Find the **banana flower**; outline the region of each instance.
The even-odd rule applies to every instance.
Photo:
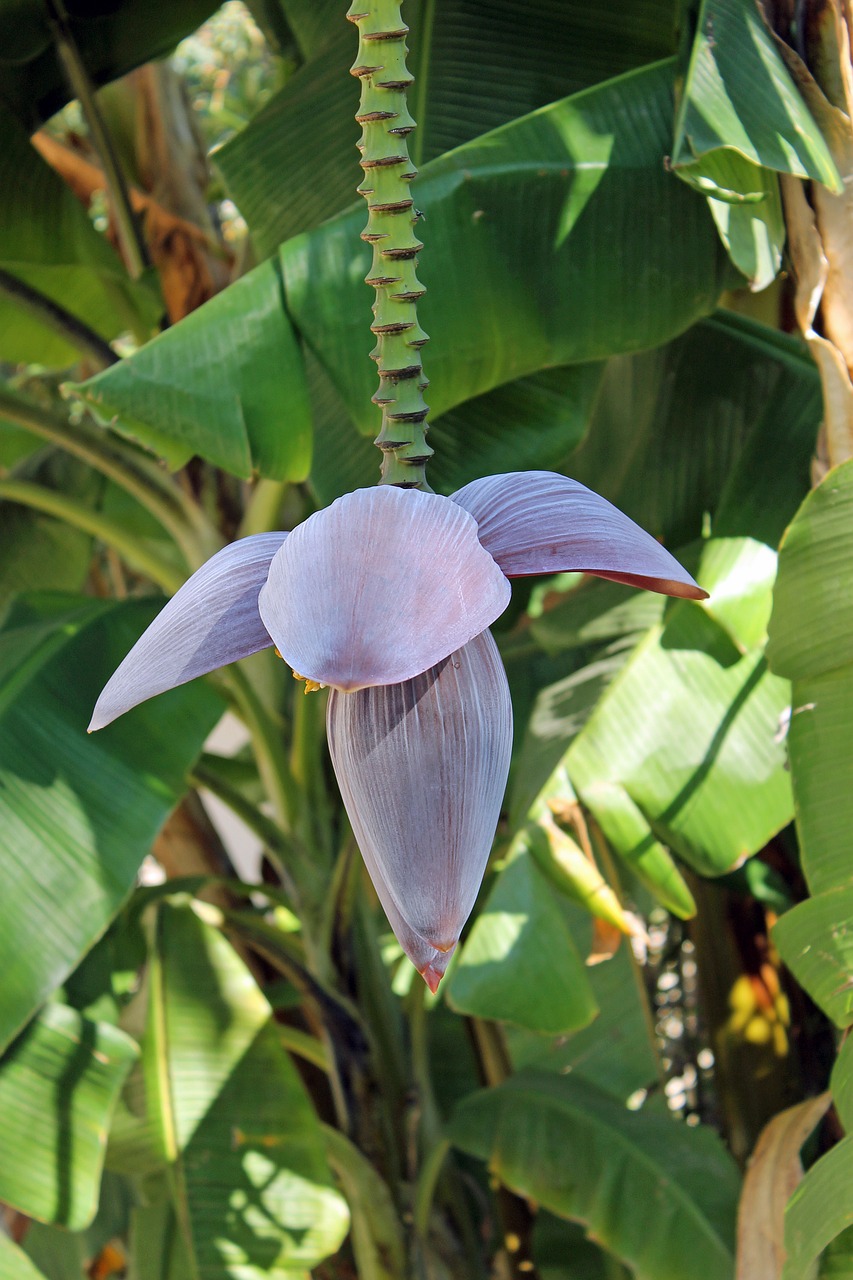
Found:
[[[508,775],[513,716],[505,672],[488,628],[508,606],[511,577],[576,570],[674,596],[698,599],[706,594],[663,547],[607,501],[571,479],[545,471],[499,475],[473,481],[450,498],[389,486],[360,490],[342,497],[291,531],[250,536],[222,549],[190,577],[152,623],[106,685],[95,707],[90,730],[99,729],[134,706],[159,693],[272,645],[310,688],[329,686],[327,732],[333,767],[362,856],[397,939],[432,990],[436,989],[476,898],[486,866]]]

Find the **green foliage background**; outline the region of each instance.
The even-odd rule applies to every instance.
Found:
[[[810,471],[823,411],[820,375],[787,319],[780,176],[843,188],[827,139],[791,74],[792,58],[751,0],[638,0],[603,8],[568,0],[407,0],[418,207],[422,207],[434,487],[444,494],[487,472],[555,468],[601,492],[668,545],[711,594],[708,602],[669,601],[574,575],[520,585],[499,630],[518,726],[508,796],[481,901],[437,999],[413,980],[364,876],[325,757],[322,696],[304,700],[268,653],[148,703],[92,739],[84,730],[100,687],[168,593],[230,537],[291,525],[378,473],[362,207],[356,202],[354,36],[338,0],[255,0],[251,13],[232,3],[194,37],[213,5],[176,0],[162,13],[133,0],[90,13],[23,0],[0,0],[0,815],[0,1203],[0,1280],[67,1280],[106,1258],[132,1280],[516,1276],[743,1280],[744,1233],[781,1232],[783,1204],[745,1195],[736,1237],[741,1171],[765,1121],[830,1085],[835,1103],[784,1218],[784,1280],[851,1273],[852,949],[853,461],[834,467],[814,489]],[[68,58],[91,91],[168,52],[185,36],[177,58],[214,151],[210,193],[234,254],[231,284],[169,327],[154,272],[133,279],[103,230],[104,206],[84,208],[28,137],[69,100]],[[264,850],[264,877],[239,876],[197,793],[226,805]],[[223,748],[209,735],[226,710],[244,726]],[[88,119],[85,101],[50,125],[59,137]],[[100,106],[116,140],[129,137],[106,90]],[[137,877],[152,849],[169,878]],[[605,961],[615,927],[635,933]],[[796,1181],[796,1153],[775,1175]]]

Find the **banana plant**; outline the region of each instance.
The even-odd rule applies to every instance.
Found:
[[[827,349],[807,288],[802,182],[816,207],[842,200],[841,100],[825,110],[804,57],[831,100],[826,48],[844,58],[844,15],[778,30],[746,0],[705,0],[694,6],[635,0],[612,15],[575,3],[451,0],[417,3],[278,0],[252,6],[253,35],[278,57],[282,84],[212,159],[247,223],[251,253],[230,253],[194,215],[207,158],[172,179],[195,183],[193,203],[149,173],[108,80],[171,48],[211,7],[183,2],[157,23],[130,0],[94,17],[54,2],[0,5],[5,136],[0,279],[0,858],[6,890],[0,898],[0,1097],[9,1120],[0,1139],[0,1277],[341,1277],[728,1277],[833,1274],[846,1258],[850,1054],[842,1046],[825,1096],[837,1029],[847,1028],[844,874],[843,611],[836,617],[848,516],[846,464],[808,496],[825,383],[786,319],[806,316],[811,351]],[[167,271],[193,270],[157,237],[168,224],[234,279],[178,323],[166,324]],[[66,185],[79,166],[49,115],[74,95],[87,183]],[[784,1214],[809,1126],[819,1125],[820,1151]],[[791,307],[779,274],[786,230],[780,188],[799,280]],[[740,1193],[740,1169],[754,1148],[767,1180]]]

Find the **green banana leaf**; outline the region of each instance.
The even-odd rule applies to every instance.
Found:
[[[4,105],[0,105],[0,125],[4,143],[0,156],[0,268],[72,313],[103,339],[112,339],[130,328],[152,333],[162,310],[156,291],[146,284],[131,282],[118,254],[94,228],[85,209],[66,184],[33,148],[26,131]],[[79,349],[4,293],[0,297],[0,354],[5,362],[33,362],[47,366],[64,366],[81,358]]]
[[[6,1234],[0,1232],[0,1280],[47,1280],[44,1276],[19,1248],[12,1241]]]
[[[596,1239],[630,1266],[638,1280],[732,1280],[735,1215],[739,1180],[734,1162],[711,1130],[682,1126],[665,1112],[631,1112],[587,1081],[548,1072],[523,1071],[500,1086],[473,1095],[457,1109],[450,1127],[451,1140],[465,1152],[487,1162],[489,1173],[511,1189],[557,1214],[582,1222]]]
[[[696,575],[713,592],[707,604],[657,602],[658,621],[642,634],[629,654],[614,644],[613,667],[602,670],[602,656],[552,690],[543,690],[531,717],[516,774],[516,793],[527,797],[562,759],[574,788],[616,850],[647,886],[678,914],[691,914],[692,900],[662,845],[669,847],[703,875],[720,875],[738,865],[792,818],[792,802],[779,726],[790,700],[789,684],[767,672],[762,652],[776,557],[764,544],[744,539],[711,539],[704,545]],[[627,611],[610,623],[613,628],[632,616]]]
[[[671,0],[631,0],[613,11],[592,8],[575,0],[528,0],[522,13],[515,0],[493,0],[486,23],[478,0],[441,0],[440,4],[407,5],[403,15],[410,28],[409,68],[415,78],[408,105],[418,127],[409,139],[409,150],[416,167],[559,98],[675,53],[675,8]],[[356,54],[357,38],[353,27],[343,21],[341,7],[310,0],[284,0],[285,14],[307,61],[243,130],[216,152],[216,161],[262,255],[270,255],[283,240],[312,228],[353,203],[358,171],[355,164],[357,88],[347,74]],[[518,57],[522,37],[525,56]]]
[[[83,0],[67,0],[64,6],[72,36],[90,76],[99,84],[113,80],[149,60],[167,55],[181,39],[196,29],[217,7],[215,0],[178,0],[153,19],[147,0],[125,0],[120,4],[90,4]],[[48,9],[40,0],[2,0],[0,7],[0,95],[31,132],[73,97],[63,74],[55,45],[55,36]]]
[[[143,1043],[146,1102],[168,1169],[168,1184],[191,1275],[203,1275],[206,1280],[250,1280],[255,1277],[306,1272],[339,1247],[350,1225],[346,1204],[334,1187],[326,1160],[323,1133],[296,1070],[281,1045],[270,1008],[248,969],[219,931],[200,920],[189,901],[160,904],[151,942],[148,1021]]]
[[[0,1111],[4,1118],[0,1141],[0,1199],[30,1217],[79,1230],[91,1223],[97,1209],[107,1130],[117,1094],[139,1051],[133,1039],[108,1024],[92,1022],[65,1005],[49,1004],[0,1057]]]
[[[696,32],[676,118],[673,163],[675,167],[727,147],[759,166],[814,179],[840,192],[841,182],[820,129],[796,89],[761,10],[748,0],[702,0],[697,17]]]
[[[4,974],[0,1046],[5,1046],[96,941],[129,894],[137,869],[166,817],[185,790],[184,775],[222,711],[221,699],[199,682],[163,696],[161,703],[144,705],[98,735],[87,738],[86,726],[99,690],[155,612],[149,601],[111,605],[68,596],[19,597],[0,628],[0,821],[4,836],[5,891],[0,904],[0,961]],[[46,900],[49,904],[51,928],[45,929]]]
[[[787,1255],[780,1280],[810,1280],[815,1273],[815,1264],[822,1251],[850,1227],[850,1188],[853,1184],[853,1136],[847,1136],[812,1166],[791,1197],[785,1213],[785,1247]],[[834,1274],[830,1271],[821,1274]]]
[[[301,352],[282,300],[281,278],[275,263],[266,262],[142,348],[136,354],[83,384],[69,384],[69,389],[78,391],[99,420],[112,424],[162,455],[175,470],[195,454],[245,479],[258,472],[270,478],[300,481],[308,475],[311,453],[311,425]]]
[[[445,262],[444,276],[423,299],[423,321],[442,332],[442,345],[429,355],[437,415],[500,385],[554,365],[582,362],[664,341],[712,308],[727,278],[724,260],[701,200],[661,170],[660,156],[672,107],[672,63],[662,63],[625,76],[516,121],[434,162],[424,173],[418,195],[428,209],[435,260]],[[341,398],[346,414],[366,433],[376,433],[375,378],[368,363],[370,296],[362,281],[369,265],[358,236],[364,215],[357,209],[285,243],[280,252],[287,312]],[[210,367],[181,370],[181,360],[168,354],[183,343],[180,323],[156,340],[153,360],[148,347],[78,389],[87,401],[97,396],[102,406],[133,434],[143,421],[150,442],[161,429],[159,404],[165,395],[181,401],[185,444],[204,450]],[[253,353],[239,344],[222,370],[217,392],[233,404],[258,375]],[[283,377],[276,364],[278,394],[286,416],[292,396],[301,404],[301,376]],[[199,313],[194,339],[229,306],[230,289]],[[272,268],[265,263],[237,286],[249,300]],[[617,227],[623,260],[601,246],[611,243]],[[624,263],[630,261],[633,284],[627,296],[623,287]],[[145,378],[134,379],[134,361],[144,366]],[[678,225],[678,235],[667,236],[664,227]],[[530,224],[531,208],[537,211],[535,231]]]
[[[456,1010],[482,1018],[504,1021],[548,1035],[558,1035],[588,1024],[598,1011],[583,963],[571,938],[570,923],[559,894],[541,872],[527,849],[519,845],[499,876],[466,941],[452,975],[448,999]]]

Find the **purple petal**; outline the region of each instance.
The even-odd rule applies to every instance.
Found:
[[[160,693],[270,646],[272,641],[258,614],[258,597],[273,558],[289,534],[279,532],[254,535],[238,541],[220,550],[184,583],[137,642],[101,692],[88,731],[98,730],[136,705]]]
[[[571,571],[580,571],[665,594],[700,600],[708,596],[668,551],[612,504],[574,480],[549,472],[527,472],[493,476],[473,481],[453,495],[453,500],[470,512],[478,523],[480,540],[508,577]]]
[[[487,628],[508,605],[510,584],[478,539],[476,522],[456,504],[437,495],[387,486],[348,493],[295,529],[273,561],[259,604],[261,615],[283,657],[301,676],[346,691],[407,680],[432,666]]]
[[[489,854],[508,774],[512,734],[512,713],[508,686],[497,648],[489,632],[484,632],[438,665],[405,683],[366,689],[348,695],[334,689],[329,700],[327,726],[331,756],[346,809],[364,859],[399,941],[431,985],[440,978],[439,964],[453,948],[476,899]],[[432,961],[421,944],[439,953]],[[437,972],[425,973],[430,963]]]

